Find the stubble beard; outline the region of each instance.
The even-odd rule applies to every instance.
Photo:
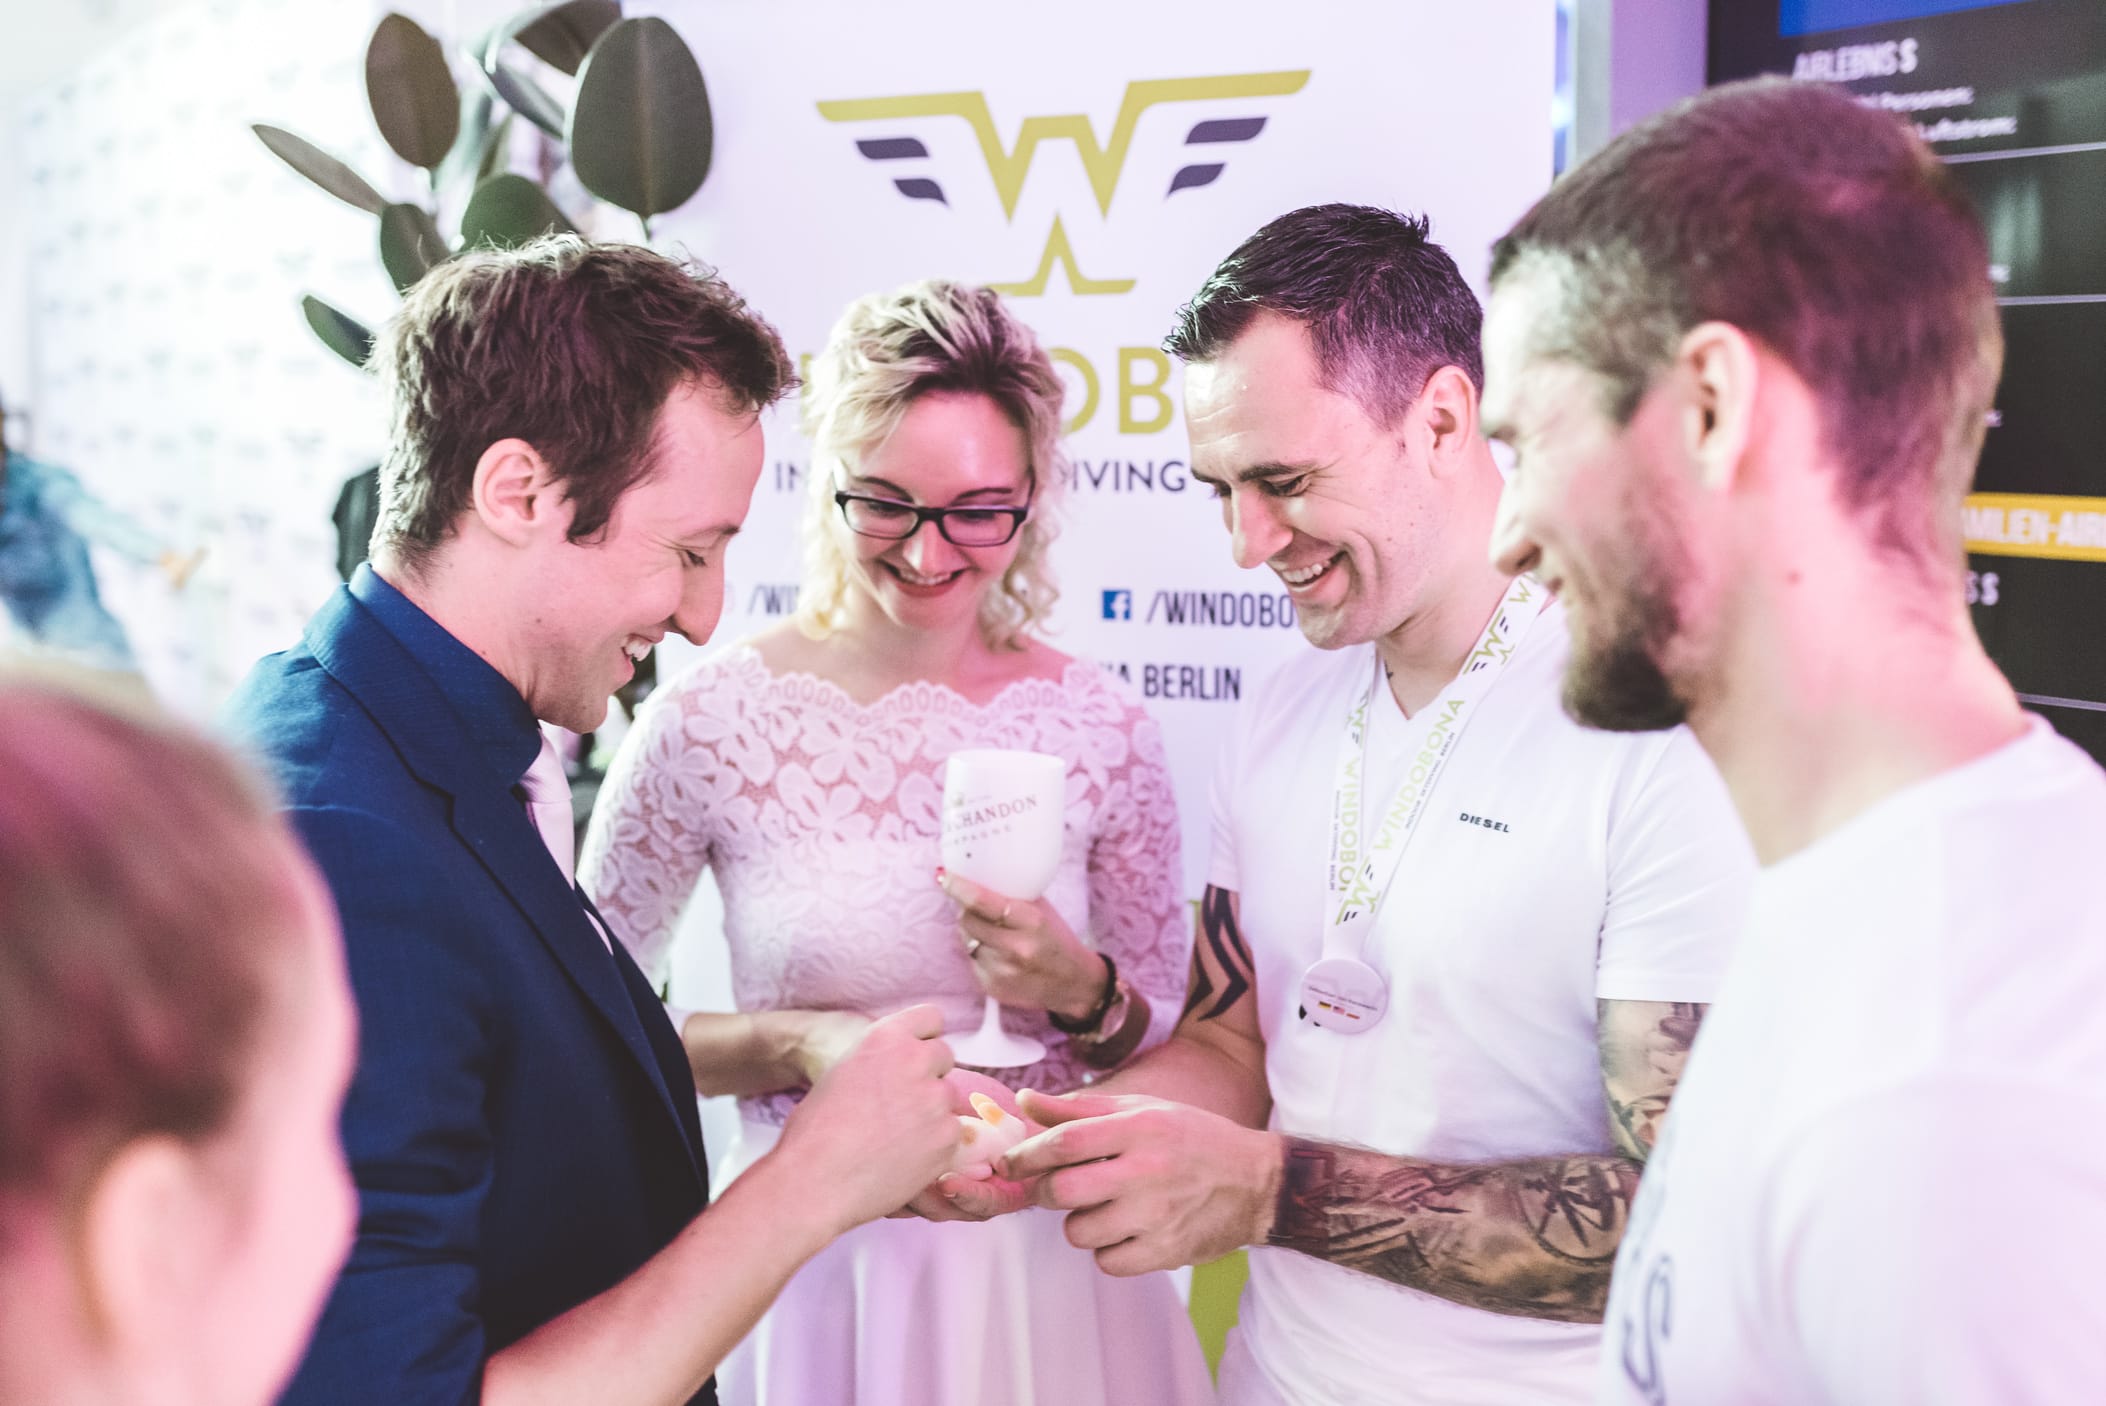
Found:
[[[1612,732],[1645,732],[1671,729],[1686,722],[1688,711],[1660,661],[1682,629],[1675,588],[1686,577],[1678,551],[1638,551],[1601,623],[1610,632],[1600,641],[1576,640],[1563,684],[1562,701],[1567,714],[1584,726]]]

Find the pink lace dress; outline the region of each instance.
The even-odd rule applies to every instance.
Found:
[[[944,760],[962,748],[1007,747],[1054,753],[1069,763],[1065,855],[1046,898],[1083,940],[1107,952],[1155,1011],[1146,1046],[1167,1037],[1183,995],[1191,939],[1181,892],[1175,804],[1156,724],[1093,664],[1070,662],[1060,680],[1022,679],[979,705],[938,684],[912,684],[865,705],[809,674],[773,675],[750,646],[702,663],[652,696],[601,790],[579,871],[605,918],[654,982],[663,980],[678,919],[706,867],[721,890],[734,993],[740,1010],[847,1009],[878,1015],[926,1000],[941,1006],[951,1030],[974,1029],[984,1001],[957,932],[956,907],[934,886]],[[1035,1210],[981,1225],[882,1220],[844,1236],[803,1270],[718,1376],[726,1406],[1051,1406],[1209,1402],[1212,1392],[1186,1313],[1167,1275],[1112,1279],[1065,1242],[1057,1214]],[[1023,1070],[989,1071],[1013,1086],[1065,1092],[1082,1084],[1086,1067],[1040,1011],[1006,1011],[1006,1023],[1047,1043],[1047,1059]],[[723,1169],[726,1181],[771,1146],[795,1094],[742,1100],[743,1130]]]

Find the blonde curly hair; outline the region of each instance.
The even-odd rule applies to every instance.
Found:
[[[995,589],[983,597],[979,624],[991,648],[1021,648],[1025,635],[1046,618],[1058,595],[1048,556],[1066,476],[1059,445],[1063,386],[1036,337],[990,289],[931,279],[858,300],[848,307],[810,368],[803,403],[803,427],[814,448],[805,524],[806,571],[794,620],[806,637],[824,639],[841,625],[848,591],[853,537],[833,502],[841,472],[852,460],[886,441],[916,398],[935,392],[986,396],[1026,435],[1034,508],[1021,529],[1017,553]]]

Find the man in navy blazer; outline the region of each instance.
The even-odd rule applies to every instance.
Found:
[[[794,382],[778,337],[720,281],[640,249],[565,238],[452,260],[415,286],[374,355],[394,415],[372,560],[314,616],[299,647],[260,662],[231,705],[232,721],[277,769],[291,813],[338,902],[361,1023],[360,1060],[341,1126],[362,1203],[357,1238],[287,1402],[713,1402],[710,1373],[801,1262],[840,1230],[901,1206],[944,1168],[956,1139],[939,1018],[926,1006],[881,1021],[806,1099],[775,1152],[709,1202],[690,1058],[651,989],[570,879],[569,831],[528,811],[561,777],[539,722],[589,732],[643,653],[670,631],[705,640],[722,609],[722,552],[745,514],[763,457],[758,414]]]

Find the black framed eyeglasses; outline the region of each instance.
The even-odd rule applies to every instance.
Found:
[[[1006,544],[1015,536],[1031,512],[1031,505],[925,507],[888,498],[842,491],[833,496],[851,530],[862,536],[885,540],[903,540],[914,535],[926,523],[933,523],[946,540],[959,547],[992,547]]]

